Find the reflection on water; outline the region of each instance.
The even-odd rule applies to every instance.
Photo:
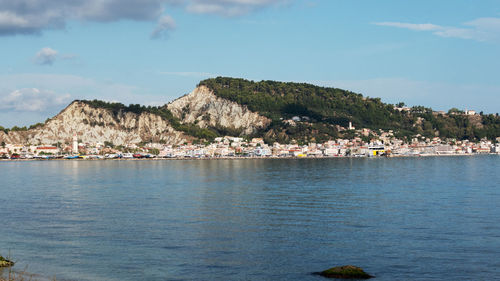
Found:
[[[62,161],[0,162],[0,211],[3,215],[0,230],[0,253],[11,251],[18,261],[16,268],[21,270],[28,266],[30,272],[37,272],[49,277],[55,275],[61,280],[322,280],[309,273],[342,264],[355,264],[361,266],[381,280],[487,280],[498,275],[500,268],[500,226],[498,156],[477,157],[374,159],[153,161]]]

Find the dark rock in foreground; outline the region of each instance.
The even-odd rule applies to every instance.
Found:
[[[3,267],[9,267],[14,265],[14,262],[11,261],[4,258],[5,257],[0,256],[0,268]]]
[[[368,274],[362,269],[358,267],[350,265],[347,265],[345,266],[334,267],[318,273],[320,275],[328,278],[351,279],[367,279],[375,277]]]

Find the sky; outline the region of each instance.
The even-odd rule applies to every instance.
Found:
[[[51,0],[0,0],[0,125],[5,127],[30,125],[54,116],[74,99],[92,99],[149,105],[162,105],[192,91],[201,80],[218,76],[238,77],[256,81],[265,80],[292,81],[346,89],[390,103],[404,102],[408,105],[423,105],[438,110],[447,110],[453,107],[493,113],[500,112],[500,0],[443,0],[437,1],[363,0]]]

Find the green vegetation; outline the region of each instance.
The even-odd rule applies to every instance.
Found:
[[[219,78],[205,80],[199,83],[212,89],[216,95],[248,106],[250,110],[258,112],[274,120],[278,120],[283,117],[287,119],[296,116],[306,116],[317,122],[322,122],[347,126],[350,120],[355,126],[371,128],[388,128],[393,126],[395,122],[400,122],[404,115],[394,111],[394,106],[382,103],[379,98],[365,98],[359,94],[335,88],[325,88],[303,83],[289,83],[270,81],[255,82],[241,79],[217,77]]]
[[[104,141],[104,146],[106,147],[113,148],[115,147],[113,143],[114,142],[108,141]]]
[[[3,267],[9,267],[14,265],[14,262],[11,261],[7,259],[2,256],[0,256],[0,268]]]
[[[12,269],[15,263],[7,258],[0,256],[0,281],[21,281],[36,280],[34,274],[31,274],[25,271],[17,272]],[[2,271],[5,267],[9,268],[3,271]],[[50,280],[56,280],[55,276],[54,278]]]
[[[11,128],[5,128],[1,126],[0,127],[0,131],[4,131],[5,133],[9,133],[11,131],[27,131],[28,129],[28,128],[24,126],[25,127],[21,127],[15,126]]]
[[[218,96],[247,106],[251,110],[273,119],[271,124],[267,129],[256,134],[264,137],[267,142],[275,141],[286,142],[292,139],[304,142],[314,140],[319,142],[339,136],[346,137],[353,136],[348,132],[338,132],[336,125],[347,127],[349,122],[358,128],[393,130],[396,136],[408,139],[415,135],[420,134],[427,137],[441,136],[447,138],[478,140],[485,137],[493,140],[500,135],[500,119],[497,115],[467,116],[457,109],[450,110],[456,114],[442,115],[435,113],[432,109],[421,106],[412,107],[409,112],[396,110],[394,105],[384,103],[378,98],[369,98],[343,89],[321,87],[303,83],[290,83],[271,81],[254,82],[242,79],[219,77],[202,81],[199,84],[209,87]],[[301,117],[303,122],[299,122],[294,126],[285,124],[281,119],[290,119],[295,116]],[[402,102],[395,106],[405,106]]]
[[[15,132],[26,131],[33,129],[35,129],[43,126],[45,124],[43,123],[37,123],[28,127],[25,126],[21,127],[15,126],[11,128],[5,128],[1,126],[0,127],[0,131],[2,131],[6,133],[8,133],[11,131]]]
[[[368,274],[362,269],[358,267],[350,265],[346,266],[334,267],[326,270],[319,273],[319,275],[330,278],[353,279],[367,279],[372,278],[374,277]]]
[[[149,150],[150,153],[154,155],[159,155],[160,151],[160,150],[156,148],[153,148]]]

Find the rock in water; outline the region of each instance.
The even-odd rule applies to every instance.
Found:
[[[14,265],[14,262],[11,261],[4,258],[5,257],[0,256],[0,268],[3,267],[9,267]]]
[[[362,269],[358,267],[350,265],[347,265],[345,266],[334,267],[326,270],[319,273],[319,275],[329,278],[352,279],[367,279],[375,277],[368,274]]]

